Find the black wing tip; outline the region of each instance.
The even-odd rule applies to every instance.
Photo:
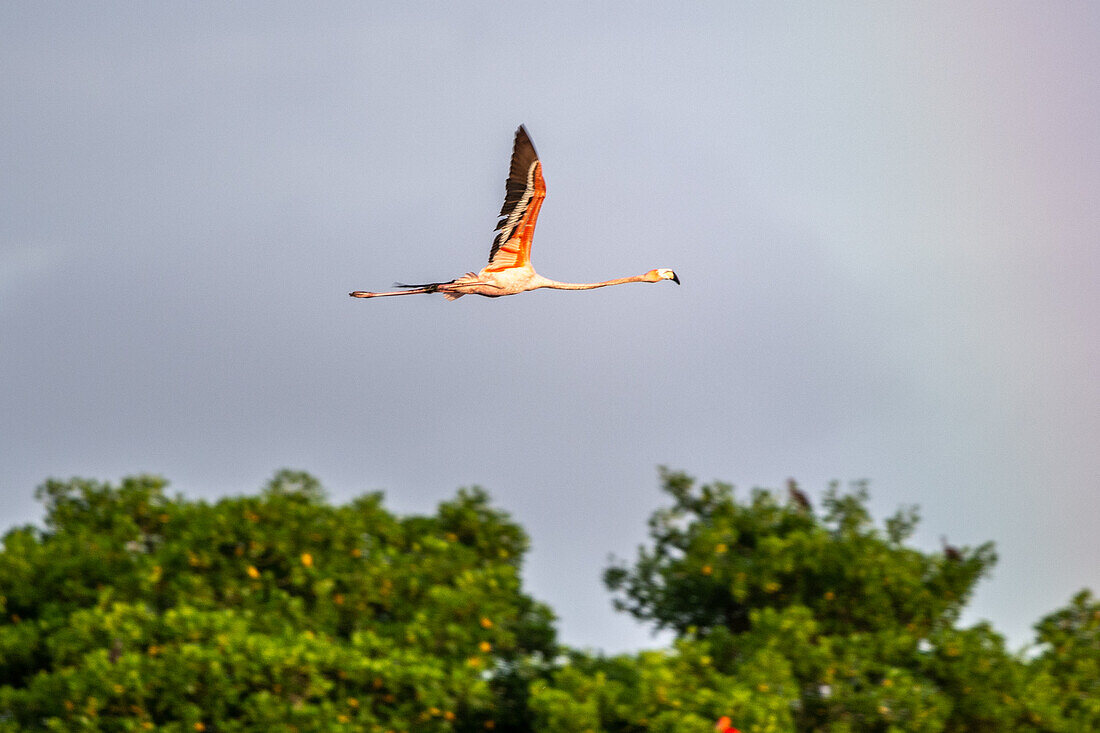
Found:
[[[537,151],[534,146],[529,133],[525,125],[521,123],[517,129],[515,134],[514,149],[518,149],[522,143],[529,146],[534,154],[536,161],[538,157]]]

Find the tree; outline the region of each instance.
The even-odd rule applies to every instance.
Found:
[[[551,611],[522,592],[519,572],[528,537],[478,489],[462,491],[431,517],[398,518],[383,510],[381,494],[366,495],[338,508],[326,503],[318,482],[307,474],[282,470],[259,496],[228,498],[211,504],[166,496],[164,480],[146,475],[126,479],[118,486],[83,480],[49,481],[38,491],[47,508],[45,528],[23,527],[6,533],[0,558],[0,729],[218,731],[416,730],[420,731],[529,730],[526,685],[544,670],[556,651]]]
[[[673,629],[680,640],[676,654],[708,657],[716,673],[736,682],[769,668],[768,696],[780,693],[792,719],[773,718],[769,730],[828,731],[982,731],[1033,729],[1043,717],[1027,697],[1028,667],[1004,649],[1004,640],[985,623],[968,629],[957,628],[958,617],[977,582],[997,559],[991,543],[946,553],[926,553],[905,544],[919,521],[916,508],[904,508],[876,528],[866,507],[866,486],[858,484],[847,494],[834,485],[825,492],[819,517],[806,502],[781,503],[773,492],[756,489],[745,503],[735,500],[733,486],[721,483],[699,486],[684,473],[661,472],[672,506],[658,510],[650,520],[651,545],[640,548],[634,564],[616,563],[603,576],[617,607],[658,628]],[[759,696],[727,710],[734,722],[758,718]],[[605,730],[628,730],[605,724]]]
[[[851,494],[842,495],[835,484],[826,492],[823,503],[825,512],[821,519],[797,503],[780,504],[771,491],[755,490],[748,503],[735,502],[731,485],[718,483],[697,488],[686,474],[663,472],[664,490],[674,498],[673,506],[657,511],[650,519],[651,548],[642,547],[633,568],[620,563],[604,572],[605,584],[616,594],[615,605],[640,619],[685,635],[689,629],[705,630],[724,625],[732,634],[749,630],[751,610],[799,605],[809,608],[824,632],[872,631],[900,626],[925,634],[955,622],[976,582],[996,560],[991,542],[965,552],[957,559],[923,553],[903,545],[918,524],[916,508],[906,508],[887,520],[885,533],[875,529],[866,508],[867,490],[859,484]]]
[[[1073,731],[1100,730],[1100,604],[1087,589],[1075,595],[1068,606],[1047,616],[1036,625],[1038,655],[1031,663],[1033,674],[1027,693],[1034,699],[1049,702],[1037,712],[1036,718],[1049,724],[1052,730]]]
[[[1069,733],[1100,728],[1100,603],[1086,590],[1037,624],[1037,643],[1028,656],[1012,654],[989,624],[960,628],[959,616],[974,588],[996,560],[992,544],[924,552],[905,544],[919,522],[916,508],[904,508],[877,526],[868,512],[866,486],[829,487],[815,509],[808,497],[756,489],[742,502],[728,484],[698,485],[684,473],[661,473],[671,503],[650,519],[650,540],[633,563],[617,562],[603,576],[619,609],[678,636],[671,648],[609,657],[559,649],[550,610],[523,592],[519,573],[528,538],[480,489],[462,490],[430,516],[395,517],[383,508],[381,494],[364,495],[343,506],[329,505],[316,478],[282,470],[260,494],[208,503],[167,496],[163,479],[130,477],[117,486],[84,480],[48,481],[38,491],[46,506],[45,526],[11,529],[0,551],[0,731],[370,731],[594,733],[707,733],[719,728],[747,733],[1045,731]]]
[[[633,656],[624,655],[606,658],[573,652],[567,665],[557,669],[551,679],[533,682],[530,706],[536,712],[534,730],[561,733],[613,732],[618,733],[710,733],[721,716],[733,711],[738,729],[753,733],[778,733],[794,730],[789,698],[796,683],[788,660],[766,649],[752,655],[750,663],[735,672],[720,664],[707,640],[680,639],[671,650],[646,651]]]

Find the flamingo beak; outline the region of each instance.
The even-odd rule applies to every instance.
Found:
[[[677,275],[673,272],[671,279],[674,282],[678,285],[680,284],[680,281]]]

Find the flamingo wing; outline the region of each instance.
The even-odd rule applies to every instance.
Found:
[[[530,251],[535,225],[546,191],[540,162],[525,127],[521,125],[516,132],[509,176],[506,182],[506,196],[496,228],[497,233],[492,246],[486,271],[496,272],[528,265],[530,260]]]

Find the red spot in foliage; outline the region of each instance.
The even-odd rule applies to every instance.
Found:
[[[717,722],[714,729],[720,733],[741,733],[738,729],[732,726],[732,720],[727,716],[722,716]]]

